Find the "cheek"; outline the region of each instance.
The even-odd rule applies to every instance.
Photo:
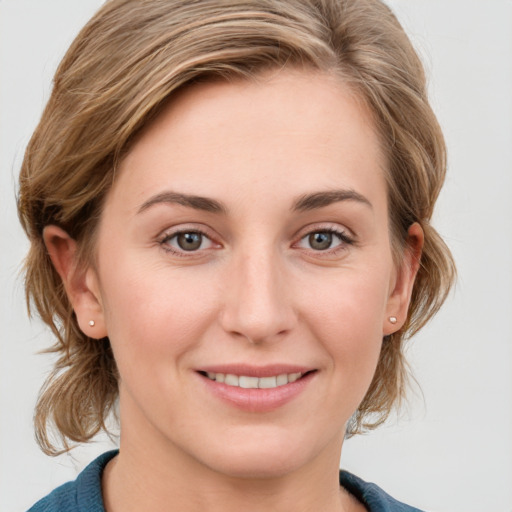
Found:
[[[308,295],[308,306],[302,309],[308,312],[309,324],[314,331],[315,338],[321,340],[330,356],[334,368],[343,368],[343,374],[353,374],[364,375],[371,380],[378,358],[383,337],[383,320],[386,308],[388,292],[388,273],[379,271],[362,274],[354,270],[345,272],[336,279],[331,279],[320,289]]]
[[[148,370],[170,360],[163,355],[172,355],[174,363],[179,364],[180,356],[201,342],[202,336],[215,314],[214,299],[211,287],[208,293],[204,293],[208,283],[201,279],[188,279],[166,268],[143,268],[135,272],[124,272],[120,264],[106,276],[104,289],[110,290],[104,301],[107,329],[122,377],[124,367],[131,368],[130,361],[136,360],[138,369],[147,366]],[[130,269],[136,268],[133,264]]]

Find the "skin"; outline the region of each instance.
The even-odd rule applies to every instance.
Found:
[[[412,225],[400,267],[394,265],[390,243],[384,160],[370,115],[340,81],[328,75],[285,69],[251,82],[199,84],[180,93],[142,134],[122,163],[117,180],[109,193],[100,222],[94,265],[82,270],[74,266],[75,242],[56,226],[47,227],[44,234],[49,253],[64,282],[83,332],[94,338],[110,337],[120,374],[121,452],[108,466],[103,479],[104,500],[108,512],[139,510],[225,511],[238,510],[364,510],[363,506],[339,487],[337,475],[345,425],[365,395],[375,371],[383,336],[399,329],[405,320],[423,239],[419,225]],[[221,364],[248,364],[259,368],[271,364],[295,365],[313,370],[299,393],[284,404],[263,412],[240,408],[217,397],[199,369]],[[205,197],[218,203],[220,210],[206,212],[167,193]],[[200,248],[188,251],[180,248],[177,232],[199,233]],[[306,195],[333,193],[323,206],[311,200],[308,209],[299,203]],[[328,247],[319,249],[318,240],[327,241]]]

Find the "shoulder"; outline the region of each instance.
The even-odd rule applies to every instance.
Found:
[[[357,498],[367,507],[369,512],[422,512],[421,510],[407,505],[394,499],[376,485],[372,483],[368,483],[356,476],[346,471],[341,470],[339,478],[340,480],[340,485]]]
[[[103,454],[88,465],[79,475],[75,481],[66,483],[57,488],[30,508],[28,512],[104,512],[101,490],[101,478],[103,470],[107,464],[118,452],[115,450]]]

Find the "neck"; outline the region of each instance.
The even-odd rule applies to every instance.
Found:
[[[230,512],[235,511],[254,512],[263,510],[277,512],[292,510],[296,512],[318,510],[337,512],[363,510],[353,497],[340,488],[338,480],[338,456],[330,456],[329,464],[324,460],[319,460],[307,467],[303,467],[285,474],[268,477],[244,477],[222,474],[186,457],[178,450],[154,451],[151,446],[128,443],[122,440],[119,455],[108,464],[103,476],[103,493],[106,512],[129,512],[143,510],[162,512],[177,510],[184,512]]]
[[[264,510],[274,512],[294,510],[294,512],[320,510],[328,512],[350,512],[364,509],[358,507],[356,500],[339,487],[338,473],[339,459],[343,438],[341,433],[325,444],[313,459],[307,458],[307,462],[293,465],[280,464],[274,460],[268,460],[268,471],[249,469],[245,472],[217,467],[186,452],[139,417],[132,415],[127,425],[123,425],[121,414],[121,434],[120,453],[107,466],[103,474],[102,489],[106,512],[129,512],[143,510],[162,512],[177,510],[181,512],[232,512],[236,511],[253,512]]]

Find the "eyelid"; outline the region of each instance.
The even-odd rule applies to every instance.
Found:
[[[312,234],[317,233],[330,233],[336,236],[340,239],[340,243],[334,247],[324,250],[319,250],[304,248],[304,250],[321,256],[323,255],[328,256],[340,250],[347,249],[347,246],[355,245],[357,241],[355,236],[349,229],[334,223],[317,224],[309,225],[299,231],[296,237],[296,242],[294,242],[293,246],[297,247],[299,243]]]
[[[205,226],[191,223],[192,224],[180,224],[166,229],[157,236],[157,241],[164,251],[182,257],[197,257],[203,255],[208,250],[220,248],[221,244],[217,240],[213,230]],[[212,246],[194,251],[186,251],[167,244],[167,241],[183,233],[197,233],[210,240]]]
[[[331,232],[339,235],[351,240],[355,243],[356,241],[356,236],[350,229],[343,225],[338,223],[332,222],[315,222],[303,227],[299,230],[294,238],[298,240],[303,238],[308,235],[317,232]]]

